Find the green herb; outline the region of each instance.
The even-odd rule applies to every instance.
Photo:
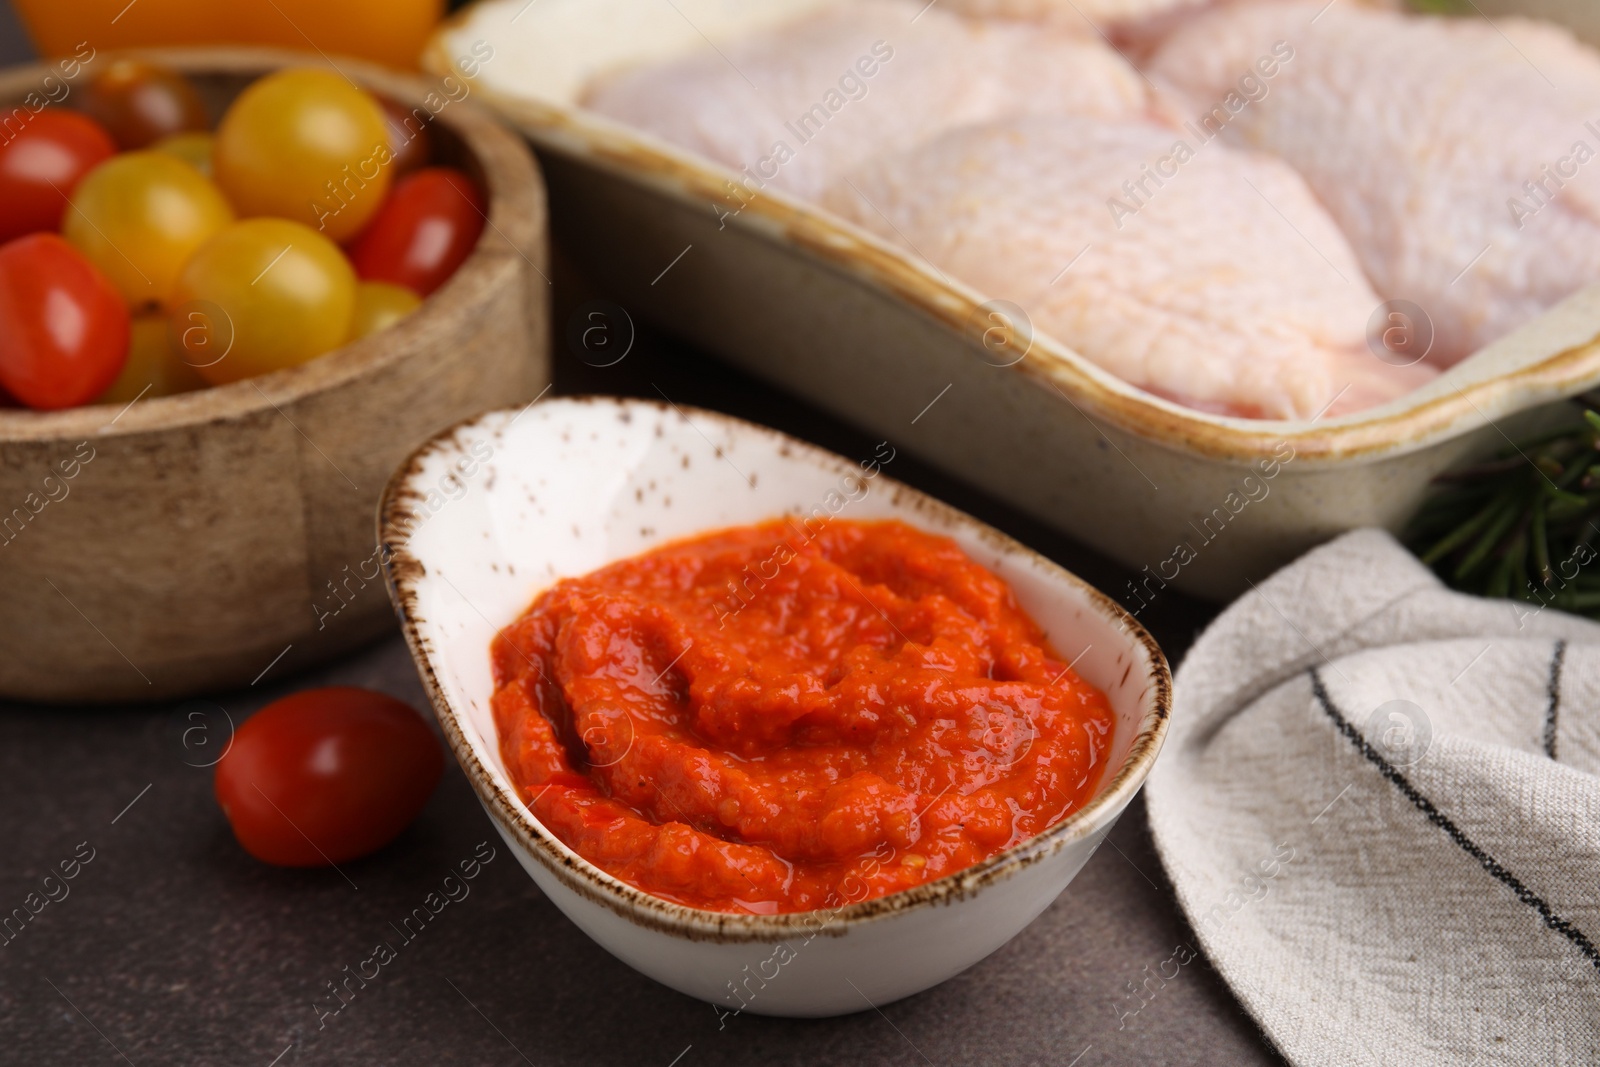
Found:
[[[1600,556],[1600,402],[1583,397],[1582,423],[1549,431],[1508,448],[1477,466],[1440,475],[1434,482],[1440,489],[1426,500],[1404,536],[1414,552],[1452,587],[1484,596],[1519,599],[1600,619],[1600,574],[1586,573],[1584,566]]]

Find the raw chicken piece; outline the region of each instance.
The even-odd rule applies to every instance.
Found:
[[[1600,280],[1600,100],[1600,56],[1555,27],[1523,21],[1413,16],[1321,0],[1231,7],[1199,16],[1172,35],[1153,56],[1149,70],[1185,92],[1198,115],[1212,112],[1231,142],[1273,152],[1298,169],[1347,235],[1377,290],[1387,298],[1412,300],[1428,313],[1436,335],[1430,359],[1447,366],[1500,337],[1588,283]],[[1240,105],[1239,81],[1278,42],[1285,42],[1294,55],[1266,85],[1267,96]]]
[[[833,210],[911,250],[991,298],[1012,300],[1027,312],[1034,326],[1128,381],[1192,407],[1252,417],[1306,418],[1355,410],[1390,400],[1430,379],[1435,372],[1421,366],[1396,368],[1379,361],[1366,346],[1367,323],[1380,302],[1337,228],[1291,168],[1269,157],[1230,150],[1215,141],[1175,152],[1176,133],[1156,125],[1059,117],[1039,117],[954,131],[919,149],[875,162],[833,188],[824,201]]]
[[[755,33],[717,51],[709,48],[683,59],[627,71],[590,89],[586,106],[745,173],[741,182],[751,192],[769,184],[806,198],[816,198],[832,180],[880,152],[908,148],[952,127],[1020,113],[1058,111],[1108,117],[1138,117],[1155,105],[1144,79],[1100,40],[1059,29],[961,20],[912,0],[870,0],[816,13],[778,31]]]

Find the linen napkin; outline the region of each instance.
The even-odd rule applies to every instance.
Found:
[[[1600,1064],[1600,626],[1535,604],[1489,601],[1450,591],[1386,533],[1359,530],[1317,549],[1242,596],[1199,639],[1177,673],[1170,734],[1146,792],[1151,829],[1177,894],[1211,961],[1282,1053],[1296,1065]]]

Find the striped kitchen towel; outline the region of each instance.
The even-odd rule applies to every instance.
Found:
[[[1535,604],[1485,600],[1451,592],[1386,533],[1359,530],[1316,550],[1242,596],[1200,638],[1177,673],[1171,731],[1146,791],[1151,827],[1176,893],[1211,961],[1285,1056],[1298,1066],[1600,1063],[1600,626]]]

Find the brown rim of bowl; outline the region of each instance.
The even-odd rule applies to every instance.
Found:
[[[514,409],[498,409],[454,425],[419,445],[388,481],[378,511],[378,539],[386,548],[385,583],[437,718],[458,761],[496,822],[572,891],[640,925],[694,940],[734,942],[779,941],[801,933],[840,935],[851,925],[920,907],[962,900],[1060,851],[1069,844],[1110,826],[1144,784],[1163,743],[1170,713],[1172,680],[1164,654],[1138,621],[1108,596],[1047,558],[979,520],[881,473],[885,489],[926,515],[969,527],[997,550],[1027,557],[1080,592],[1085,606],[1130,634],[1129,652],[1147,659],[1145,707],[1136,735],[1120,767],[1087,804],[1039,834],[973,866],[910,889],[833,909],[761,915],[744,915],[707,911],[665,901],[619,880],[590,863],[543,828],[513,792],[498,785],[470,743],[434,672],[431,643],[421,634],[415,584],[427,575],[424,565],[411,554],[401,532],[407,500],[416,493],[408,485],[430,455],[459,445],[460,435]],[[759,436],[839,472],[858,469],[843,457],[768,427],[705,409],[642,399],[582,396],[554,398],[553,403],[608,405],[620,412],[633,408],[686,418],[688,413]],[[809,917],[830,916],[819,929]]]
[[[1285,441],[1294,447],[1298,463],[1327,464],[1375,459],[1414,451],[1461,435],[1532,406],[1578,393],[1600,382],[1600,328],[1595,337],[1510,372],[1458,387],[1456,392],[1371,418],[1357,413],[1326,425],[1303,421],[1237,419],[1200,412],[1157,397],[1102,370],[1048,335],[1035,333],[1031,350],[1044,358],[1019,360],[1012,368],[1042,388],[1056,392],[1082,412],[1174,451],[1245,465],[1266,456]],[[912,256],[819,208],[775,191],[746,201],[739,213],[817,260],[905,303],[959,334],[987,298],[964,285],[947,282]],[[480,90],[486,103],[542,148],[590,160],[615,174],[668,194],[716,205],[726,203],[727,185],[737,175],[626,126],[582,109],[513,96],[485,86]],[[444,47],[444,38],[468,19],[471,7],[452,14],[438,27],[421,57],[424,67],[465,78]]]
[[[224,385],[127,404],[93,404],[53,411],[0,408],[0,440],[19,441],[95,438],[196,427],[222,419],[242,419],[321,392],[382,369],[400,357],[388,330],[347,344],[300,365]],[[544,231],[545,206],[542,181],[526,144],[468,96],[441,108],[432,120],[447,127],[473,156],[487,185],[487,223],[477,245],[455,273],[395,330],[420,329],[470,305],[488,281],[518,257],[531,264],[543,257],[538,238]],[[116,50],[115,54],[149,59],[193,75],[261,75],[290,66],[332,69],[358,84],[413,107],[421,106],[435,83],[359,60],[268,48],[206,46],[202,47]],[[37,63],[0,70],[0,101],[17,101],[53,70],[47,64]]]

